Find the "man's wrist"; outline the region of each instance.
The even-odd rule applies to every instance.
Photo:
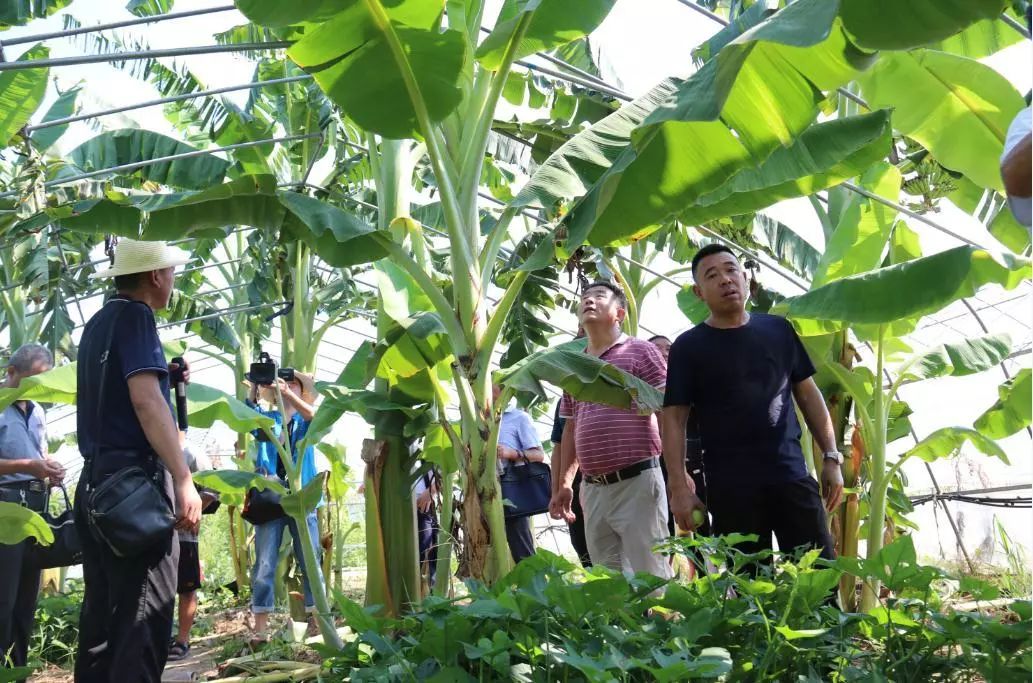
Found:
[[[688,493],[695,494],[695,488],[694,483],[688,475],[682,480],[671,478],[669,482],[669,488],[672,494],[681,494]]]
[[[843,456],[839,451],[833,450],[823,452],[823,464],[827,465],[830,463],[837,465],[841,465],[843,461]]]

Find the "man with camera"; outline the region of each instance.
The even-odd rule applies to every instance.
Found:
[[[65,474],[64,469],[57,461],[47,458],[46,422],[43,409],[35,401],[19,401],[14,402],[0,413],[0,501],[19,504],[39,513],[45,510],[49,486],[60,484]],[[34,613],[39,591],[41,570],[31,557],[31,539],[12,545],[0,544],[0,663],[15,667],[25,666],[34,620]],[[17,389],[23,379],[49,370],[53,363],[51,353],[39,344],[28,344],[19,348],[10,358],[4,388]]]
[[[258,363],[253,363],[247,377],[250,388],[249,403],[256,411],[274,420],[273,434],[277,439],[286,437],[287,450],[296,466],[299,458],[297,446],[307,432],[315,411],[315,392],[312,377],[291,368],[278,369],[266,353],[262,353]],[[253,523],[255,531],[255,564],[252,571],[252,612],[254,620],[255,639],[261,641],[268,637],[268,614],[274,610],[275,573],[284,530],[290,530],[296,559],[302,568],[303,547],[301,535],[293,518],[282,514],[276,518],[262,523]],[[287,485],[286,469],[275,444],[269,441],[263,432],[256,432],[257,447],[255,471]],[[301,456],[301,486],[305,486],[317,475],[314,448],[309,446]],[[306,520],[316,558],[321,556],[319,526],[316,511],[311,511]],[[307,574],[303,581],[306,610],[312,612],[315,607]],[[278,387],[283,403],[284,415],[278,408],[274,384]],[[323,582],[322,573],[317,566],[314,581]],[[264,409],[258,406],[259,396],[272,408]]]
[[[80,619],[75,681],[159,681],[166,662],[177,580],[178,544],[174,544],[174,529],[197,530],[202,506],[184,458],[170,399],[170,372],[180,374],[184,383],[189,379],[187,367],[166,363],[153,312],[167,307],[174,287],[175,267],[188,261],[188,257],[163,243],[121,239],[114,248],[112,266],[93,274],[92,278],[114,278],[116,292],[86,324],[79,347],[77,395],[78,442],[84,458],[84,471],[75,495],[76,525],[82,543],[85,590]]]

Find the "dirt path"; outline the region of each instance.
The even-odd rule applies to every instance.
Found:
[[[245,622],[246,609],[231,609],[212,614],[209,618],[212,626],[207,634],[194,640],[191,644],[190,656],[183,660],[168,663],[161,681],[174,682],[210,680],[216,677],[218,663],[228,658],[240,655],[247,637],[248,629]],[[71,683],[73,679],[72,671],[54,667],[48,667],[30,678],[31,683]]]

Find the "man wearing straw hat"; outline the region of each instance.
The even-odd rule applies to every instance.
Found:
[[[88,485],[94,487],[122,468],[137,465],[164,484],[166,495],[175,502],[176,529],[196,530],[200,522],[201,502],[184,458],[170,400],[169,370],[157,332],[154,311],[166,308],[173,290],[175,267],[188,261],[187,255],[162,243],[121,239],[111,252],[113,265],[90,276],[96,279],[113,277],[116,292],[86,324],[79,347],[77,398],[78,443],[88,465],[84,468],[85,485],[77,487],[76,522],[83,545],[85,591],[80,619],[79,644],[75,672],[75,681],[159,681],[166,663],[177,581],[177,548],[171,528],[166,539],[132,557],[120,557],[91,533],[82,493]]]

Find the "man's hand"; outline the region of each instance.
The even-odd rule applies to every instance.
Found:
[[[418,511],[425,514],[429,514],[431,512],[433,505],[433,498],[429,489],[427,489],[420,493],[416,500],[416,506]]]
[[[285,398],[290,397],[295,397],[295,394],[291,388],[289,383],[281,377],[277,377],[276,384],[279,389],[281,393]]]
[[[561,484],[553,495],[550,501],[549,508],[550,516],[554,519],[562,519],[568,523],[576,522],[576,517],[572,510],[573,494],[573,490],[571,486],[565,486]]]
[[[49,479],[52,484],[60,484],[65,476],[65,469],[58,461],[47,458],[33,460],[28,473],[38,480],[44,480]]]
[[[840,503],[842,498],[844,483],[842,472],[841,465],[834,460],[830,459],[825,459],[823,465],[821,476],[821,487],[826,509],[828,512],[832,512]]]
[[[511,461],[517,461],[521,459],[520,452],[513,448],[502,445],[497,446],[497,455],[499,459]]]
[[[679,486],[670,488],[668,495],[669,499],[669,506],[679,528],[685,531],[694,531],[698,526],[693,518],[693,511],[697,509],[701,511],[705,511],[705,506],[695,493],[686,486]]]
[[[185,384],[189,385],[190,381],[190,374],[189,363],[184,359],[182,366],[182,376]],[[176,372],[180,367],[180,363],[169,363],[169,370],[170,374]]]
[[[195,533],[199,530],[202,507],[202,502],[190,476],[174,483],[177,516],[176,529]]]

